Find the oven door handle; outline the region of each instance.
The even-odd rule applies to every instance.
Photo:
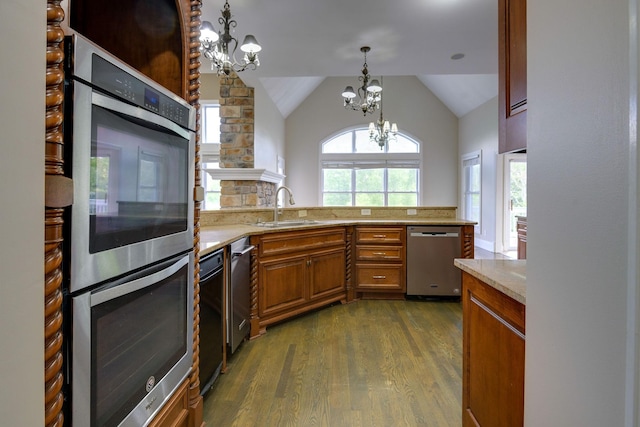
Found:
[[[92,91],[91,98],[92,105],[98,106],[120,116],[125,119],[138,125],[144,126],[148,128],[165,132],[171,132],[184,139],[190,140],[190,131],[183,128],[171,121],[161,116],[148,111],[142,108],[128,104],[111,97],[106,96],[96,91]]]
[[[180,270],[183,266],[188,265],[192,254],[187,254],[176,261],[175,259],[167,261],[166,264],[171,264],[167,267],[127,282],[121,284],[116,281],[113,285],[106,288],[93,291],[90,294],[90,306],[94,306],[129,293],[145,288],[161,281],[171,276]],[[164,262],[157,267],[166,266]]]

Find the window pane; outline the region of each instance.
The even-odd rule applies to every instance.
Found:
[[[373,191],[384,192],[384,169],[361,169],[355,171],[356,175],[356,192]]]
[[[220,194],[221,193],[217,192],[206,193],[205,202],[206,210],[210,210],[217,209],[220,207]]]
[[[331,140],[323,144],[322,151],[324,153],[352,153],[353,148],[352,143],[352,132],[348,132],[338,136]]]
[[[469,187],[469,191],[473,191],[477,192],[480,191],[480,166],[481,165],[478,164],[474,165],[469,168],[470,178]]]
[[[417,192],[417,169],[388,169],[388,191],[391,192],[399,191],[406,192]]]
[[[472,193],[467,195],[466,200],[467,203],[465,205],[466,209],[466,219],[474,221],[480,221],[480,194],[476,193]]]
[[[347,191],[351,191],[351,169],[323,169],[323,173],[324,191],[326,192]]]
[[[351,193],[323,193],[323,206],[352,206]]]
[[[396,141],[393,141],[388,144],[388,153],[419,153],[419,147],[417,143],[413,141],[402,135],[397,135]]]
[[[417,193],[388,193],[388,206],[417,206]]]
[[[359,130],[355,132],[355,136],[356,140],[355,144],[356,146],[355,151],[358,153],[371,153],[380,152],[380,147],[374,142],[370,142],[369,134],[368,130]]]
[[[203,118],[203,143],[220,143],[220,126],[219,109],[219,105],[206,105],[202,107],[204,111]]]
[[[356,193],[356,206],[384,206],[384,195],[381,193]]]

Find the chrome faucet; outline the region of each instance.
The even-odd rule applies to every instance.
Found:
[[[285,190],[289,193],[289,203],[294,206],[295,202],[293,195],[291,191],[288,187],[284,186],[280,186],[276,191],[275,195],[274,208],[274,223],[277,224],[278,222],[278,195],[280,191],[284,189]]]

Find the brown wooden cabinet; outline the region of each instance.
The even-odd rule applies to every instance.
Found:
[[[252,237],[252,242],[256,247],[254,263],[258,267],[252,279],[252,299],[258,304],[252,304],[251,325],[251,338],[264,333],[268,325],[340,300],[346,300],[346,231],[344,227],[337,227],[266,234]]]
[[[527,145],[526,134],[527,90],[527,60],[526,37],[526,0],[499,0],[498,6],[499,44],[499,153],[511,152],[525,150]]]
[[[185,427],[189,426],[189,408],[187,391],[188,389],[189,380],[187,378],[180,386],[154,419],[150,422],[149,427]]]
[[[463,271],[463,427],[480,426],[484,427],[499,426],[517,427],[523,425],[524,407],[525,313],[525,306]]]
[[[406,232],[404,226],[358,226],[355,230],[356,251],[355,274],[355,290],[359,297],[366,298],[403,298],[406,291]]]
[[[517,259],[526,259],[527,233],[527,217],[516,216],[517,248]]]
[[[120,59],[181,97],[188,99],[189,73],[191,42],[191,16],[193,5],[185,0],[165,0],[143,1],[117,0],[81,0],[69,2],[69,23],[71,28],[88,38]]]

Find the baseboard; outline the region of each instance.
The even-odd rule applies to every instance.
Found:
[[[479,247],[479,248],[487,250],[491,252],[496,252],[496,246],[494,241],[488,241],[476,238],[475,237],[474,242],[475,246]]]

